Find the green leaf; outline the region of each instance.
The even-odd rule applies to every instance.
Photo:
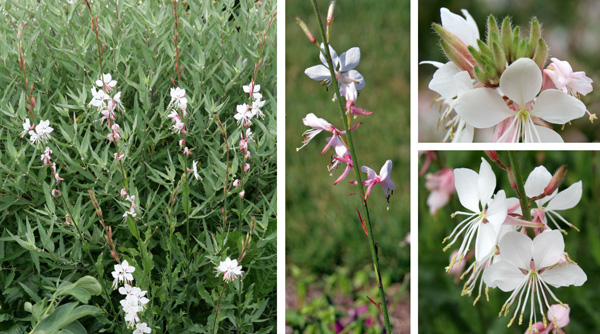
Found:
[[[34,329],[33,334],[53,334],[66,327],[75,321],[83,317],[90,315],[97,315],[101,313],[97,307],[88,305],[78,306],[77,301],[59,306],[48,316],[41,321]]]

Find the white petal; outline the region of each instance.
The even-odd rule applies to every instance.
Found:
[[[364,79],[363,77],[358,71],[354,70],[351,70],[346,73],[347,76],[356,81],[355,86],[356,90],[359,90],[365,87],[366,84]]]
[[[438,69],[442,67],[444,64],[445,63],[434,61],[421,61],[419,64],[419,65],[424,64],[429,64],[434,66],[438,68]]]
[[[527,197],[534,197],[539,195],[543,193],[545,188],[549,183],[552,178],[551,173],[543,166],[538,166],[530,173],[524,185],[525,191]]]
[[[495,229],[493,225],[489,223],[480,223],[475,244],[475,257],[476,261],[480,261],[488,255],[495,248],[498,234],[499,230]]]
[[[454,83],[456,87],[456,95],[458,96],[466,92],[474,89],[473,82],[473,81],[467,71],[463,71],[458,73],[454,76]]]
[[[562,143],[564,142],[562,138],[558,133],[551,129],[541,126],[535,125],[535,129],[537,132],[540,139],[540,142],[545,143]]]
[[[560,261],[564,252],[564,240],[560,231],[556,230],[552,230],[541,233],[533,239],[532,253],[532,257],[538,270],[547,267],[554,265]]]
[[[486,217],[489,222],[488,225],[492,225],[497,232],[499,232],[500,228],[504,222],[507,216],[507,203],[506,196],[504,190],[500,190],[489,204],[488,209],[486,213]]]
[[[448,62],[440,68],[435,72],[431,81],[430,82],[428,87],[439,94],[443,97],[448,98],[454,98],[457,94],[457,88],[454,82],[456,75],[462,71],[452,62]],[[465,71],[464,72],[468,74],[469,74]]]
[[[469,124],[477,128],[488,128],[497,124],[509,117],[514,115],[514,111],[510,110],[500,95],[495,90],[487,88],[477,88],[473,90],[465,92],[456,100],[454,107],[458,115],[464,119]]]
[[[519,232],[508,232],[498,243],[499,248],[502,259],[516,267],[529,270],[530,266],[530,262],[532,258],[531,251],[532,240],[527,236]]]
[[[580,200],[582,196],[582,181],[579,181],[568,188],[558,193],[548,204],[545,210],[563,210],[573,208]]]
[[[525,275],[516,267],[512,265],[505,261],[500,261],[495,263],[485,271],[484,276],[484,281],[486,285],[493,288],[497,287],[506,292],[511,291],[517,288],[521,282],[525,279]]]
[[[329,48],[332,59],[332,62],[334,66],[334,69],[337,69],[339,61],[339,60],[338,56],[335,50],[329,44]],[[324,55],[325,54],[324,50],[325,51],[324,45],[322,42],[321,45],[320,59],[323,64],[327,66],[328,63]]]
[[[462,129],[457,129],[457,130],[453,139],[452,140],[453,143],[471,143],[473,142],[474,134],[474,130],[473,126],[467,124],[466,123]],[[462,120],[462,123],[464,123],[464,120]]]
[[[479,206],[480,198],[479,200],[478,179],[478,174],[474,171],[469,169],[463,168],[454,169],[455,185],[456,191],[459,198],[460,203],[466,208],[472,211],[472,212],[479,213],[481,210]]]
[[[376,177],[377,177],[377,175],[375,171],[369,167],[367,166],[362,166],[361,170],[366,173],[367,173],[367,177],[368,179],[372,179]]]
[[[496,179],[495,175],[492,170],[490,165],[483,157],[480,167],[478,181],[479,197],[483,207],[490,201],[496,186]]]
[[[310,67],[305,70],[305,74],[310,78],[317,81],[321,81],[326,80],[331,78],[331,74],[329,69],[323,65],[317,65]]]
[[[500,79],[500,88],[503,93],[512,100],[516,102],[520,107],[524,107],[526,103],[534,99],[535,97],[540,91],[542,84],[542,72],[535,62],[529,58],[520,58],[511,64],[503,73]]]
[[[582,117],[585,113],[586,107],[579,99],[554,89],[547,89],[540,94],[535,103],[530,114],[539,117],[550,123],[559,124],[564,124],[574,119]]]
[[[388,179],[391,173],[392,167],[392,162],[391,160],[387,160],[380,170],[380,174],[379,175],[382,180]]]
[[[361,56],[360,48],[358,47],[354,47],[340,55],[340,71],[345,72],[353,69],[359,64]]]
[[[449,31],[454,34],[466,44],[469,45],[477,46],[477,39],[479,39],[479,33],[478,28],[473,19],[466,10],[463,10],[463,14],[468,18],[466,20],[459,15],[455,14],[451,12],[446,8],[441,8],[440,11],[442,26]]]
[[[579,266],[575,264],[566,264],[566,263],[559,266],[558,265],[550,269],[545,271],[540,274],[541,278],[547,283],[555,287],[560,287],[567,286],[571,285],[580,286],[587,281],[587,276],[583,270]]]

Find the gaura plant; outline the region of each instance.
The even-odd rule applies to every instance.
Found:
[[[587,279],[585,272],[569,256],[565,249],[563,234],[567,234],[566,227],[579,231],[575,225],[563,218],[560,212],[574,208],[582,197],[582,180],[563,190],[559,190],[566,172],[566,166],[560,167],[553,176],[544,166],[537,166],[524,181],[516,152],[508,152],[509,162],[503,162],[495,151],[487,152],[490,160],[507,173],[512,189],[501,189],[496,192],[496,177],[490,164],[482,158],[479,172],[464,168],[458,168],[453,171],[456,191],[459,201],[467,210],[453,212],[452,218],[463,217],[447,238],[443,240],[445,252],[460,242],[457,250],[452,253],[446,271],[465,279],[462,295],[476,294],[473,304],[477,304],[483,293],[489,302],[488,289],[498,288],[510,294],[499,312],[499,316],[511,315],[508,327],[515,323],[527,325],[527,333],[563,332],[559,329],[568,324],[570,308],[553,293],[554,288],[583,285]],[[506,197],[515,191],[518,197]]]
[[[361,196],[362,210],[363,214],[357,209],[359,219],[370,247],[375,274],[377,281],[380,301],[376,302],[367,297],[379,310],[382,316],[386,332],[391,333],[392,329],[390,324],[384,289],[381,281],[377,248],[377,244],[373,235],[368,203],[372,190],[378,183],[381,187],[389,210],[389,199],[395,189],[395,185],[391,179],[392,161],[388,159],[378,173],[369,167],[363,165],[360,170],[352,134],[361,126],[362,122],[354,123],[355,118],[374,114],[372,112],[359,108],[356,105],[360,90],[366,86],[366,80],[356,69],[360,62],[361,55],[359,47],[353,47],[339,55],[330,44],[330,32],[334,18],[335,0],[330,2],[325,26],[322,21],[316,0],[311,1],[319,26],[321,44],[302,20],[296,16],[297,22],[308,38],[317,48],[321,64],[306,68],[305,73],[309,78],[320,82],[324,86],[333,90],[333,100],[337,105],[341,117],[342,127],[336,126],[325,119],[309,112],[302,120],[303,124],[310,128],[303,133],[304,139],[299,150],[308,144],[322,132],[327,132],[331,135],[326,138],[326,143],[322,150],[321,155],[332,149],[333,153],[328,169],[332,175],[339,167],[344,169],[334,182],[334,186],[343,181],[352,170],[357,181],[349,181],[358,186],[358,192],[353,194]],[[367,180],[362,180],[361,171],[367,174]]]
[[[429,88],[439,94],[434,100],[441,110],[437,126],[445,131],[444,141],[459,142],[473,142],[476,130],[493,129],[493,135],[486,141],[501,142],[563,142],[562,138],[551,124],[564,126],[572,120],[583,117],[587,113],[591,122],[598,117],[589,112],[579,97],[592,91],[592,80],[582,72],[574,72],[569,62],[554,58],[547,64],[549,47],[542,36],[541,24],[535,16],[531,19],[528,36],[523,36],[521,27],[513,25],[509,17],[504,18],[500,24],[493,15],[488,16],[486,41],[482,39],[475,21],[467,11],[463,10],[464,18],[444,8],[440,10],[441,24],[433,24],[433,28],[440,38],[440,45],[449,62],[445,63],[425,61],[420,64],[432,64],[438,68],[429,84]]]
[[[65,1],[40,3],[29,1],[1,2],[0,49],[0,86],[4,87],[0,98],[0,180],[0,221],[4,227],[0,233],[0,287],[0,330],[18,333],[202,333],[235,332],[271,333],[275,328],[276,238],[276,129],[275,2],[229,1]],[[241,123],[235,113],[241,111],[246,115]]]

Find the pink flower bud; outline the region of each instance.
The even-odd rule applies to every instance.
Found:
[[[241,198],[244,198],[245,192],[243,189],[239,194],[240,199]]]
[[[559,186],[562,182],[564,179],[566,173],[567,167],[565,166],[561,166],[553,176],[550,182],[546,187],[544,190],[544,194],[547,196],[551,195]]]
[[[57,196],[62,196],[62,193],[57,189],[53,189],[51,192],[53,198],[55,198]]]
[[[241,180],[237,179],[233,182],[233,186],[236,187],[237,187],[241,184]]]
[[[243,168],[244,172],[248,173],[246,172],[250,169],[250,165],[249,163],[245,163]]]
[[[180,150],[185,144],[185,140],[183,137],[179,142]]]
[[[120,192],[120,196],[122,200],[124,197],[128,195],[128,194],[125,188],[122,188]]]
[[[118,161],[119,161],[124,157],[124,153],[120,153],[120,152],[118,153],[114,153],[114,159]]]
[[[548,312],[548,319],[558,326],[558,328],[562,328],[568,325],[570,321],[569,315],[570,313],[570,309],[568,304],[564,304],[564,306],[557,304],[550,306],[550,310]],[[554,322],[554,317],[556,318],[556,322]]]

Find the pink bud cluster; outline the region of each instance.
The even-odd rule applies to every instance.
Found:
[[[64,179],[60,177],[60,176],[57,169],[56,163],[52,162],[51,154],[53,153],[51,149],[48,147],[46,147],[44,152],[45,153],[41,155],[42,165],[43,166],[51,165],[49,166],[51,166],[53,172],[53,176],[56,182],[56,186],[57,186],[61,183],[59,182],[64,180]],[[52,192],[52,196],[54,197],[57,195],[62,195],[60,191],[57,189],[53,189]]]
[[[128,217],[129,216],[135,219],[137,215],[135,210],[139,207],[135,204],[135,195],[129,195],[126,190],[126,189],[123,188],[120,193],[121,197],[126,196],[125,200],[129,202],[129,210],[125,211],[124,215],[123,213],[123,217],[126,221]]]

